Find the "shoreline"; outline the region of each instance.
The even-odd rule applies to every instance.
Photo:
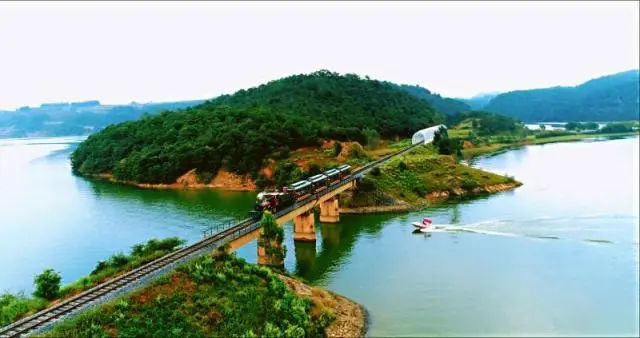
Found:
[[[209,183],[198,183],[196,179],[195,168],[180,176],[174,183],[141,183],[133,181],[120,180],[113,177],[112,173],[90,174],[79,174],[80,176],[108,181],[114,183],[137,187],[142,189],[163,190],[198,190],[211,189],[235,192],[256,192],[257,188],[253,182],[249,178],[226,172],[226,171],[220,173]],[[628,138],[640,135],[639,131],[630,133],[596,134],[580,134],[528,140],[527,139],[513,143],[497,144],[474,148],[470,148],[463,150],[463,157],[465,161],[470,161],[475,160],[481,157],[497,155],[510,150],[532,145],[541,145],[553,143],[578,142],[587,139],[594,139],[603,138],[606,140],[610,138]],[[227,182],[232,180],[232,184],[224,184],[215,181],[218,176],[224,176],[223,180]],[[357,210],[346,210],[345,213],[363,213]],[[374,212],[391,212],[397,210],[385,210],[383,211],[371,211]]]
[[[462,151],[464,160],[474,160],[480,157],[491,156],[500,154],[510,150],[521,148],[526,146],[541,145],[556,143],[579,142],[590,139],[603,139],[603,141],[626,138],[630,138],[636,136],[640,136],[640,132],[630,132],[626,133],[591,134],[583,134],[567,135],[545,138],[535,139],[526,139],[511,143],[504,143],[465,149]]]
[[[169,184],[163,183],[140,183],[132,181],[120,180],[114,178],[112,174],[102,173],[104,174],[82,174],[80,175],[95,179],[106,181],[113,183],[136,187],[141,189],[158,190],[203,190],[207,189],[236,192],[253,192],[257,191],[252,183],[239,186],[234,186],[232,187],[215,184],[195,183],[187,183],[177,182]],[[193,171],[192,169],[190,172],[184,175],[187,175]]]
[[[432,203],[437,203],[464,198],[471,198],[481,196],[489,195],[512,190],[523,185],[521,182],[516,181],[511,183],[504,183],[485,186],[481,187],[477,187],[471,190],[458,189],[454,189],[451,191],[435,191],[427,194],[427,200]]]
[[[335,316],[335,318],[327,328],[326,333],[326,337],[364,337],[367,332],[369,324],[370,316],[367,310],[363,305],[335,292],[329,290],[325,288],[313,286],[295,278],[278,273],[278,277],[295,293],[301,297],[309,299],[317,306],[330,308]]]

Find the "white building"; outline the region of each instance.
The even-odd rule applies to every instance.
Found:
[[[445,125],[441,124],[424,129],[420,130],[413,134],[412,139],[412,144],[416,144],[420,143],[427,144],[433,141],[434,136],[436,132],[437,131],[442,127],[446,129]]]

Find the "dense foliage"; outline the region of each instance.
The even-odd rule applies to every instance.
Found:
[[[225,95],[179,112],[167,112],[154,116],[148,116],[136,121],[113,125],[83,142],[72,155],[72,165],[76,172],[86,174],[112,173],[116,179],[152,183],[172,183],[181,175],[194,168],[204,177],[210,177],[222,168],[242,174],[256,175],[267,159],[300,147],[316,145],[324,138],[343,140],[356,140],[364,144],[376,134],[383,138],[405,137],[422,128],[441,122],[443,118],[425,102],[387,83],[361,78],[356,75],[341,75],[323,70],[307,75],[297,75],[274,81],[258,87],[239,91],[232,95]]]
[[[283,243],[284,237],[284,229],[278,225],[275,217],[268,211],[264,211],[260,222],[262,230],[257,244],[264,249],[270,263],[277,266],[283,264],[286,253],[286,247]]]
[[[569,122],[565,125],[565,129],[568,130],[578,131],[583,130],[598,130],[599,126],[598,123],[594,122],[582,122],[584,123],[578,122]]]
[[[129,265],[131,268],[139,266],[153,259],[169,253],[173,251],[184,243],[184,240],[174,237],[170,237],[160,240],[156,239],[152,239],[142,244],[137,244],[132,247],[131,253],[127,255],[120,253],[113,255],[107,260],[98,262],[96,268],[91,272],[91,276],[102,274],[109,270],[117,271],[121,271],[123,267]]]
[[[36,288],[34,294],[35,296],[50,300],[57,298],[60,290],[61,277],[60,274],[52,269],[46,269],[40,274],[35,277],[34,282]]]
[[[373,182],[373,187],[367,182],[367,191],[378,191],[413,205],[424,205],[428,194],[436,192],[446,192],[452,196],[456,196],[456,191],[462,189],[470,193],[475,189],[498,184],[510,184],[515,182],[512,178],[502,176],[465,165],[457,163],[453,156],[438,154],[437,148],[432,145],[420,147],[398,158],[393,159],[380,167],[380,173],[376,175],[368,175],[367,180]]]
[[[78,293],[91,287],[121,272],[131,270],[177,249],[184,241],[174,237],[160,240],[151,238],[147,243],[134,245],[130,254],[126,255],[119,253],[112,256],[107,260],[99,262],[91,274],[61,288],[60,287],[61,276],[50,268],[46,270],[35,278],[34,282],[36,287],[33,298],[20,294],[13,294],[6,292],[0,295],[0,326],[6,325],[28,314],[33,313],[47,306],[49,300],[54,300]]]
[[[599,130],[600,133],[623,133],[632,132],[633,130],[632,124],[623,122],[619,122],[617,123],[609,123]]]
[[[462,141],[457,138],[449,138],[447,130],[445,127],[441,127],[434,134],[433,144],[437,149],[439,154],[446,155],[455,155],[458,157],[462,156],[461,149],[462,151]],[[405,164],[402,161],[401,164]]]
[[[499,113],[517,118],[524,121],[602,121],[637,120],[639,115],[639,70],[634,70],[594,79],[576,87],[559,87],[540,89],[515,91],[498,95],[485,106],[484,110]]]
[[[189,101],[158,103],[118,105],[102,105],[97,101],[86,101],[88,102],[45,104],[38,107],[23,107],[15,111],[0,111],[0,137],[54,136],[83,135],[98,131],[111,124],[140,118],[145,114],[154,114],[164,110],[180,109],[199,104],[204,101]]]
[[[39,311],[45,307],[47,303],[47,301],[43,299],[35,297],[29,297],[21,293],[17,294],[13,294],[6,292],[1,294],[0,295],[0,327],[10,324],[27,313]]]
[[[142,290],[83,314],[54,328],[47,336],[54,337],[68,336],[79,337],[106,337],[115,332],[122,337],[311,337],[322,337],[333,316],[327,312],[312,316],[312,304],[310,300],[297,297],[273,272],[267,268],[249,264],[238,258],[223,255],[215,258],[211,256],[202,257],[180,268],[175,272]]]
[[[472,111],[468,112],[460,113],[447,116],[446,122],[449,127],[453,127],[466,120],[471,121],[471,126],[478,136],[484,136],[504,134],[510,134],[522,132],[524,130],[524,126],[516,119],[507,116],[481,111]]]
[[[427,102],[436,110],[446,115],[464,112],[472,109],[467,103],[455,99],[443,97],[438,94],[434,93],[423,87],[415,85],[398,85],[399,88]]]

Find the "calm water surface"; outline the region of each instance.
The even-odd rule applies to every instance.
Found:
[[[408,214],[342,216],[340,224],[319,224],[316,244],[292,242],[291,225],[286,225],[288,254],[285,267],[314,284],[330,288],[363,304],[371,313],[371,336],[450,335],[638,335],[638,138],[598,142],[585,142],[531,146],[475,161],[478,167],[514,176],[525,184],[518,189],[485,198],[435,207]],[[212,226],[245,216],[253,201],[254,194],[207,191],[149,191],[101,182],[93,182],[71,175],[68,155],[77,139],[0,140],[0,289],[31,291],[32,276],[48,266],[58,269],[68,282],[91,271],[97,261],[152,237],[179,236],[193,242]],[[410,223],[426,215],[461,231],[414,235]],[[255,263],[255,242],[238,251],[246,259]]]

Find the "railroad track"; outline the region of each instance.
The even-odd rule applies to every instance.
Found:
[[[99,303],[101,299],[114,297],[128,290],[130,286],[143,283],[160,274],[203,253],[225,244],[259,228],[259,223],[257,219],[247,218],[230,227],[188,246],[168,254],[89,289],[81,293],[6,326],[0,329],[0,337],[18,337],[45,329],[55,322]],[[393,157],[401,155],[415,148],[418,145],[412,145],[398,152],[384,156],[377,160],[371,162],[355,171],[348,177],[320,193],[314,194],[275,214],[276,218],[284,215],[313,200],[357,179],[370,170]]]

